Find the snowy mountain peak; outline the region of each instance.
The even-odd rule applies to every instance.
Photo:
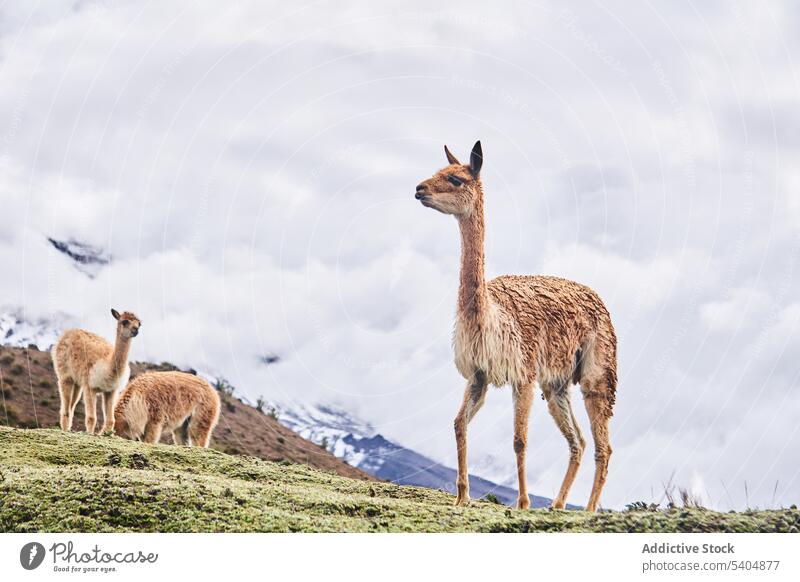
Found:
[[[16,347],[26,347],[32,344],[37,346],[41,350],[49,350],[58,338],[66,318],[58,322],[47,319],[29,320],[18,310],[0,312],[0,344]]]
[[[76,268],[90,278],[94,278],[102,268],[110,263],[111,257],[101,248],[71,239],[67,241],[61,241],[48,237],[50,244],[57,250],[73,261]]]

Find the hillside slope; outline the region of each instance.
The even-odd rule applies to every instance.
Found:
[[[797,509],[738,513],[720,513],[694,509],[590,514],[582,511],[516,510],[479,500],[464,508],[452,507],[453,496],[428,489],[351,479],[302,465],[270,462],[203,449],[137,443],[114,437],[103,437],[48,429],[29,430],[0,427],[0,532],[102,532],[143,531],[186,532],[260,531],[269,532],[318,531],[334,532],[359,531],[454,532],[473,531],[498,532],[550,531],[671,531],[786,532],[800,529],[800,513]]]
[[[288,460],[335,472],[346,477],[376,480],[372,476],[342,461],[323,448],[303,438],[271,417],[240,401],[236,397],[221,393],[222,407],[220,420],[212,439],[212,447],[229,453],[249,455],[272,461]],[[56,379],[49,354],[33,347],[23,348],[0,346],[0,425],[29,428],[42,428],[57,427],[59,422],[59,398]],[[132,377],[149,370],[172,370],[176,368],[168,364],[155,365],[140,363],[132,363]],[[83,402],[76,409],[73,430],[83,430]],[[165,434],[161,442],[171,442],[171,435]]]

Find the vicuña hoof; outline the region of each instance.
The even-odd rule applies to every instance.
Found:
[[[528,509],[530,505],[530,500],[526,497],[524,498],[520,497],[517,502],[517,509],[522,509],[520,510]]]

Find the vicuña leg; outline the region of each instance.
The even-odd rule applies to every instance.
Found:
[[[530,412],[533,400],[534,384],[513,387],[514,421],[514,449],[516,456],[518,477],[519,493],[517,504],[517,509],[527,509],[530,503],[527,491],[526,472],[526,455],[528,428]]]
[[[175,445],[186,445],[191,446],[191,442],[188,442],[189,437],[188,432],[188,427],[192,417],[188,417],[176,428],[172,431],[173,441]]]
[[[66,431],[70,431],[72,426],[73,418],[75,407],[80,399],[80,387],[70,378],[59,379],[60,407],[60,425],[62,430]]]
[[[172,431],[173,443],[176,445],[182,446],[186,444],[183,438],[182,431],[182,427],[179,427]]]
[[[114,408],[116,401],[116,392],[107,393],[105,391],[101,396],[104,416],[104,420],[102,428],[100,432],[102,433],[114,431],[115,423]]]
[[[609,433],[608,426],[612,411],[604,392],[590,389],[584,393],[585,405],[590,419],[592,432],[595,444],[595,455],[596,467],[594,481],[589,501],[586,508],[589,511],[596,511],[607,476],[609,459],[612,451],[609,441]]]
[[[145,428],[143,440],[147,443],[159,443],[163,429],[163,422],[155,420],[150,420]]]
[[[205,414],[201,413],[193,416],[188,426],[188,438],[190,446],[198,446],[208,448],[212,432],[214,419],[212,414]]]
[[[477,371],[467,385],[462,405],[455,419],[454,424],[456,438],[458,462],[457,493],[456,505],[465,505],[469,500],[469,489],[467,455],[467,426],[474,416],[484,403],[488,385],[484,372]]]
[[[551,506],[556,509],[561,509],[565,507],[568,495],[577,473],[585,446],[585,441],[577,424],[572,411],[568,383],[564,382],[542,386],[548,402],[548,409],[555,422],[567,441],[569,448],[569,462],[559,493]]]
[[[83,387],[85,414],[85,422],[86,432],[90,434],[94,433],[96,426],[96,416],[97,392],[87,385]]]

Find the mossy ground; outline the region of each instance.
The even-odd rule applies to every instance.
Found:
[[[36,430],[0,428],[0,532],[56,531],[95,532],[143,531],[148,532],[253,532],[257,531],[356,532],[392,531],[409,532],[522,532],[533,531],[654,532],[697,531],[754,532],[786,532],[800,529],[800,510],[785,510],[721,513],[696,509],[612,512],[594,514],[578,511],[517,511],[489,502],[475,501],[467,508],[454,508],[452,495],[426,489],[354,480],[296,464],[277,463],[201,449],[136,443],[115,437],[99,437],[48,429]]]

